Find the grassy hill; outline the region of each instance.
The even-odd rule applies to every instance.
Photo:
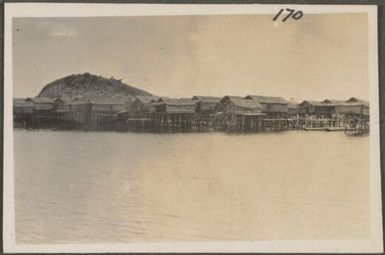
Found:
[[[106,78],[88,73],[71,75],[54,81],[48,84],[42,89],[38,95],[38,97],[50,97],[48,98],[66,97],[72,99],[82,99],[105,98],[124,98],[138,96],[151,96],[152,94],[140,89],[128,85],[119,80],[112,78]]]

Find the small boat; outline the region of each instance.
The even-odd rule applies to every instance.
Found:
[[[328,127],[324,129],[329,132],[331,132],[344,131],[347,129],[344,127]]]

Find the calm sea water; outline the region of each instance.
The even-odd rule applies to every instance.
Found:
[[[266,240],[360,238],[369,235],[369,137],[349,137],[341,133],[295,131],[282,133],[238,135],[220,133],[184,134],[138,134],[134,133],[25,131],[17,130],[14,135],[15,159],[15,198],[16,238],[18,243],[66,243],[168,241]]]

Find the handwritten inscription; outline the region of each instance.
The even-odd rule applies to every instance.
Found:
[[[284,22],[290,18],[295,19],[293,20],[298,20],[302,18],[303,17],[303,13],[302,11],[288,8],[284,9],[280,9],[278,13],[274,16],[273,21],[276,21],[281,15],[283,13],[286,11],[287,12],[286,16],[282,18],[282,22]]]

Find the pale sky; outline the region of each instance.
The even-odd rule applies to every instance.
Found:
[[[190,97],[194,95],[208,95],[213,96],[258,94],[259,95],[282,96],[288,99],[293,98],[299,101],[306,99],[346,99],[352,96],[368,99],[368,18],[366,14],[305,14],[301,20],[289,20],[285,22],[272,22],[272,15],[184,16],[152,17],[102,17],[80,18],[13,18],[14,97],[27,97],[36,95],[47,83],[68,75],[88,72],[109,78],[113,76],[128,84],[145,90],[155,95],[175,97]]]

